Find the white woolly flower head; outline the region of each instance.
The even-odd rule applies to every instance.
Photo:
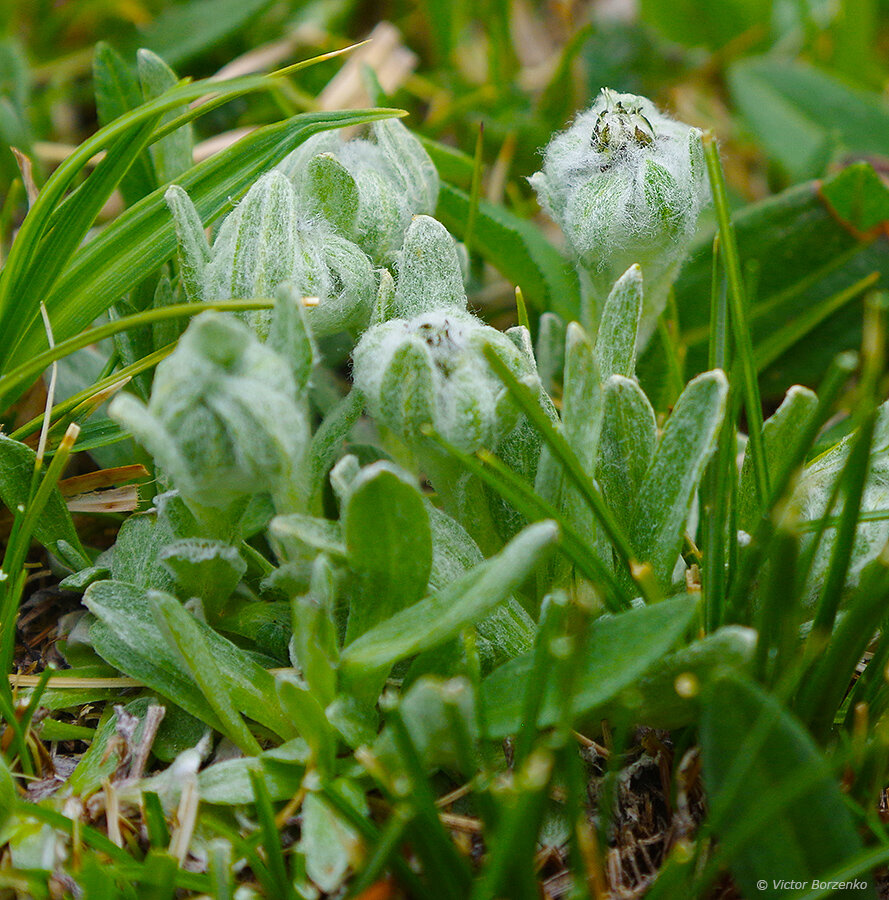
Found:
[[[290,283],[305,296],[317,297],[317,303],[308,310],[307,319],[314,334],[320,336],[366,327],[376,298],[377,280],[370,260],[357,245],[335,232],[327,221],[306,211],[299,202],[294,187],[284,174],[272,170],[259,178],[221,224],[212,247],[208,247],[196,209],[187,194],[176,185],[168,189],[166,199],[176,224],[183,278],[187,294],[192,301],[273,298],[282,283]],[[270,311],[261,310],[241,315],[262,338],[267,334],[271,319]]]
[[[329,219],[339,232],[357,243],[378,265],[391,265],[402,245],[406,231],[414,215],[435,213],[441,181],[433,162],[419,140],[395,118],[373,123],[370,130],[370,139],[360,138],[343,143],[332,131],[315,135],[290,154],[277,168],[292,180],[302,203]]]
[[[532,363],[507,336],[466,312],[436,310],[408,319],[396,319],[374,326],[366,332],[353,353],[353,376],[355,384],[365,394],[371,414],[411,445],[425,440],[421,429],[429,424],[447,440],[465,452],[495,446],[517,423],[519,413],[500,380],[491,369],[484,355],[484,348],[490,345],[519,378],[532,374]]]
[[[308,319],[314,333],[324,335],[366,325],[375,299],[376,283],[371,262],[357,245],[337,234],[321,219],[307,217],[300,208],[293,186],[283,174],[272,171],[261,177],[223,223],[214,242],[205,274],[205,300],[236,298],[274,297],[277,287],[284,282],[293,282],[304,295],[317,297],[319,302],[308,311]],[[261,335],[267,331],[270,313],[262,311],[248,316]]]
[[[298,398],[294,377],[287,361],[260,340],[243,322],[225,313],[207,311],[194,318],[173,353],[158,366],[150,399],[146,406],[132,394],[122,393],[113,400],[108,413],[132,432],[171,479],[192,511],[200,516],[205,509],[228,509],[254,495],[258,485],[271,485],[276,500],[284,509],[300,506],[310,435],[306,407]]]
[[[590,279],[592,291],[591,319],[596,320],[609,289],[616,279],[633,264],[641,265],[646,284],[645,321],[661,312],[669,285],[687,252],[702,207],[710,200],[699,130],[669,118],[644,97],[603,89],[590,109],[579,115],[568,129],[554,137],[546,149],[543,169],[530,179],[544,208],[561,227],[572,251]]]

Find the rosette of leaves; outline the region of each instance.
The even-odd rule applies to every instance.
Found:
[[[298,511],[305,507],[307,461],[310,433],[306,402],[299,395],[292,365],[282,356],[258,340],[249,327],[231,315],[207,311],[193,320],[173,354],[158,366],[148,406],[129,393],[117,396],[110,406],[109,415],[130,430],[147,449],[211,537],[231,537],[249,501],[257,494],[270,494],[278,512]]]
[[[639,340],[647,340],[666,301],[669,288],[689,248],[701,208],[709,201],[709,191],[699,130],[667,117],[646,98],[603,89],[590,109],[579,115],[567,130],[555,136],[546,149],[543,168],[530,179],[544,208],[561,228],[584,276],[586,327],[596,326],[611,285],[632,264],[640,264],[647,287]]]
[[[305,142],[278,167],[290,177],[305,208],[329,222],[339,233],[353,240],[379,265],[393,265],[413,215],[433,214],[437,205],[440,183],[436,168],[422,144],[398,121],[394,119],[372,124],[371,139],[362,138],[344,142],[331,132],[316,135]]]
[[[313,333],[320,336],[364,328],[370,317],[376,294],[377,281],[370,260],[358,246],[335,231],[324,218],[305,213],[290,182],[282,173],[272,171],[261,177],[223,222],[211,247],[207,243],[198,214],[186,193],[176,185],[168,189],[166,199],[176,224],[183,284],[190,300],[196,301],[274,297],[278,285],[289,281],[305,296],[313,299],[306,316]],[[269,328],[270,312],[261,310],[243,315],[263,338]]]

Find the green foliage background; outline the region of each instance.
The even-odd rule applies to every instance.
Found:
[[[86,595],[90,633],[66,632],[64,651],[78,689],[51,681],[0,694],[4,725],[0,763],[0,896],[130,896],[305,897],[378,889],[387,872],[408,897],[538,897],[537,839],[554,829],[573,897],[606,897],[605,864],[622,773],[641,758],[657,759],[671,805],[685,796],[684,764],[699,765],[708,808],[665,851],[644,887],[652,897],[708,897],[727,872],[742,895],[819,897],[845,892],[771,887],[776,879],[880,880],[889,839],[881,814],[889,779],[886,498],[885,322],[889,205],[888,4],[883,0],[590,3],[426,2],[37,0],[0,9],[0,495],[8,509],[0,600],[0,658],[11,673],[18,659],[14,629],[32,537],[50,552],[56,582]],[[56,484],[72,453],[84,469],[152,463],[95,396],[130,374],[132,402],[149,400],[154,367],[169,355],[196,310],[178,300],[177,234],[163,195],[173,180],[187,190],[203,227],[221,222],[258,178],[313,134],[401,115],[437,165],[442,182],[435,216],[466,246],[468,299],[489,324],[530,326],[544,400],[487,346],[486,362],[524,418],[539,478],[505,445],[465,454],[438,435],[421,464],[388,432],[373,433],[348,385],[348,341],[313,343],[282,297],[217,302],[228,313],[276,309],[270,346],[300,346],[289,363],[304,394],[313,357],[326,363],[311,380],[312,472],[301,509],[250,509],[225,533],[203,534],[180,501],[154,513],[72,519]],[[605,87],[642,94],[718,139],[725,182],[711,141],[708,162],[715,193],[653,337],[638,360],[625,360],[569,322],[580,316],[580,286],[557,230],[540,212],[526,178],[540,167],[542,147]],[[348,56],[317,60],[365,38],[380,20],[394,23],[415,67],[388,95],[368,71],[355,71],[356,110],[331,112],[318,99]],[[417,474],[472,477],[479,500],[502,514],[500,534],[475,543],[418,489]],[[475,856],[452,837],[435,801],[465,783],[478,838]],[[37,803],[23,780],[45,772],[48,747],[65,747],[78,763],[56,795]],[[146,776],[119,747],[126,727],[136,747],[156,702],[167,707]],[[35,452],[44,396],[32,386],[53,362],[57,386],[45,461]],[[251,128],[247,136],[196,164],[191,149],[220,134]],[[574,729],[608,745],[593,769],[578,756]],[[631,301],[598,334],[635,335]],[[197,746],[209,727],[219,754],[201,767]],[[356,609],[343,641],[342,577]],[[98,557],[102,528],[118,533],[113,557]],[[32,187],[8,145],[33,162]],[[110,826],[115,803],[136,826]],[[688,582],[672,581],[680,545]],[[140,489],[143,510],[158,490],[149,479]],[[597,428],[599,463],[583,441]],[[180,601],[201,595],[203,617]]]

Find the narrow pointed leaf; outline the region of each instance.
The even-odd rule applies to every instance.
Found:
[[[717,434],[724,415],[728,386],[724,373],[715,369],[692,380],[681,395],[669,419],[652,463],[640,488],[633,532],[633,541],[640,560],[650,561],[661,583],[668,584],[679,553],[691,503],[707,462],[715,448]]]
[[[606,301],[597,333],[596,346],[596,356],[602,380],[606,380],[612,375],[617,374],[629,377],[633,376],[635,367],[637,334],[642,310],[643,296],[642,270],[638,265],[633,265],[615,284]]]
[[[447,587],[376,626],[352,643],[342,652],[341,665],[343,673],[351,676],[365,672],[375,672],[405,658],[439,645],[486,616],[519,586],[552,549],[558,536],[558,530],[554,523],[546,521],[529,526],[508,544],[501,553],[479,565]]]
[[[634,510],[641,495],[641,487],[657,448],[657,431],[655,413],[644,392],[635,380],[616,375],[608,379],[605,385],[604,413],[597,471],[597,479],[607,503],[624,529],[630,531],[634,521]]]

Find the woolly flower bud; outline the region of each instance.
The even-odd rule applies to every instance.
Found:
[[[399,258],[397,287],[392,311],[394,316],[410,317],[435,310],[450,310],[465,311],[467,301],[457,246],[453,238],[441,223],[429,216],[419,215],[414,218],[406,232],[404,243]]]
[[[590,110],[578,116],[569,129],[553,138],[546,150],[543,169],[530,179],[544,207],[563,230],[571,249],[591,280],[589,319],[596,322],[611,285],[632,264],[639,263],[647,285],[642,330],[648,334],[664,305],[669,287],[688,249],[700,211],[709,198],[699,130],[670,119],[645,98],[603,89]]]
[[[198,517],[206,519],[206,510],[225,512],[257,493],[271,492],[280,511],[299,509],[305,492],[302,483],[310,437],[308,417],[304,406],[299,403],[291,367],[280,355],[259,341],[246,325],[225,313],[205,312],[193,320],[173,354],[158,366],[150,399],[147,407],[131,394],[120,394],[111,404],[110,415],[130,430],[154,457]]]
[[[166,198],[177,222],[184,276],[197,286],[198,299],[208,300],[272,298],[280,284],[291,281],[304,296],[318,297],[318,302],[308,310],[307,319],[314,334],[321,336],[367,325],[376,295],[376,280],[371,262],[358,246],[338,234],[321,218],[306,218],[300,211],[293,186],[283,173],[271,172],[261,177],[223,222],[210,251],[201,259],[200,237],[194,233],[197,220],[182,189],[171,188]],[[268,332],[271,312],[262,310],[244,316],[262,337]]]
[[[429,424],[448,441],[466,452],[496,445],[518,422],[518,412],[502,383],[491,370],[484,355],[484,347],[491,346],[519,378],[532,374],[532,363],[506,335],[486,325],[467,312],[432,311],[408,320],[397,319],[373,327],[366,332],[353,352],[355,385],[365,394],[371,413],[411,445],[423,440],[422,427]]]
[[[278,168],[292,179],[301,201],[309,209],[322,215],[346,236],[354,240],[378,264],[391,264],[402,245],[405,233],[413,215],[435,213],[440,185],[437,170],[421,143],[396,119],[373,123],[371,131],[374,140],[358,139],[344,143],[331,133],[323,133],[312,137],[291,154]],[[328,157],[322,164],[317,163],[318,155]]]

